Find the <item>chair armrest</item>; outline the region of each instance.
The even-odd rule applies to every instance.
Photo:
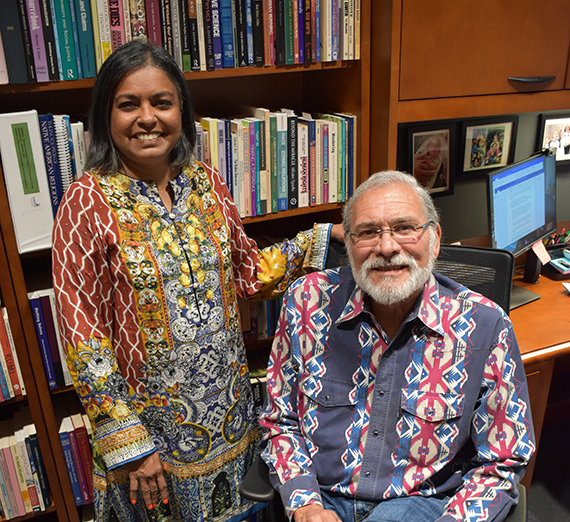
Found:
[[[258,455],[247,472],[240,486],[240,495],[245,498],[257,502],[269,502],[275,497],[275,491],[269,480],[269,470],[266,464],[260,456]]]
[[[512,508],[504,522],[526,522],[527,518],[527,502],[526,491],[525,487],[521,484],[518,485],[519,495],[518,504]]]

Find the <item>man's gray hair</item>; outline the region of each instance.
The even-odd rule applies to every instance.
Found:
[[[422,203],[424,213],[427,219],[439,223],[440,219],[439,215],[432,198],[427,191],[412,175],[398,171],[381,171],[372,175],[359,185],[352,196],[343,208],[342,212],[343,226],[345,233],[350,233],[352,208],[358,199],[364,194],[370,190],[390,184],[397,183],[408,185],[416,191]]]

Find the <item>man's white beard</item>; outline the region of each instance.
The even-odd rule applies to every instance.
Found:
[[[381,257],[371,258],[366,260],[360,270],[355,269],[350,246],[348,252],[354,278],[359,287],[375,301],[382,305],[390,305],[401,302],[407,299],[423,287],[428,280],[435,267],[435,259],[432,254],[433,250],[430,240],[430,258],[428,264],[421,269],[412,255],[401,253],[393,257],[389,261]],[[369,274],[372,269],[392,266],[396,267],[406,265],[409,270],[409,277],[400,285],[395,285],[391,276],[385,276],[379,282],[375,282],[371,279]]]

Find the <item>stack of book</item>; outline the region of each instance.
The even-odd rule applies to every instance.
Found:
[[[210,164],[218,169],[229,189],[241,217],[254,216],[291,209],[330,203],[344,202],[350,197],[355,187],[357,120],[355,115],[344,113],[316,114],[312,116],[306,113],[298,115],[287,109],[272,111],[263,108],[243,107],[248,116],[230,119],[203,117],[197,122],[197,140],[195,152],[196,159]]]
[[[55,313],[55,294],[52,288],[29,292],[28,297],[36,330],[37,337],[48,385],[50,389],[54,389],[71,385],[73,384],[69,370],[67,366],[63,340],[60,334]]]
[[[77,413],[63,418],[60,425],[59,435],[65,458],[67,469],[71,483],[76,505],[82,505],[92,503],[94,499],[93,494],[93,469],[92,464],[91,441],[92,434],[90,421],[85,414]]]
[[[26,394],[16,350],[11,330],[7,311],[5,307],[1,307],[0,330],[0,402]]]
[[[86,135],[82,122],[71,122],[68,115],[40,115],[34,110],[0,114],[0,152],[13,223],[19,252],[23,253],[50,248],[53,221],[64,191],[84,168],[86,156]]]
[[[259,301],[240,299],[240,314],[241,324],[245,342],[248,343],[269,339],[274,336],[282,303],[282,299],[278,298],[266,301]]]
[[[134,38],[146,38],[169,51],[184,72],[238,67],[312,63],[328,61],[360,59],[360,0],[3,0],[3,14],[0,24],[0,83],[19,83],[70,80],[94,77],[105,59],[120,46]]]
[[[36,430],[33,423],[22,424],[17,416],[10,420],[4,420],[0,425],[0,517],[7,520],[26,515],[43,511],[50,506],[50,498],[46,473],[39,447]]]

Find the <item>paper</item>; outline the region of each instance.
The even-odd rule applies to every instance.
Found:
[[[565,287],[568,292],[570,292],[570,283],[562,282],[564,283],[562,283],[564,287]]]
[[[543,265],[547,264],[551,259],[550,255],[547,251],[542,241],[537,241],[534,245],[533,243],[532,249],[539,259]]]

